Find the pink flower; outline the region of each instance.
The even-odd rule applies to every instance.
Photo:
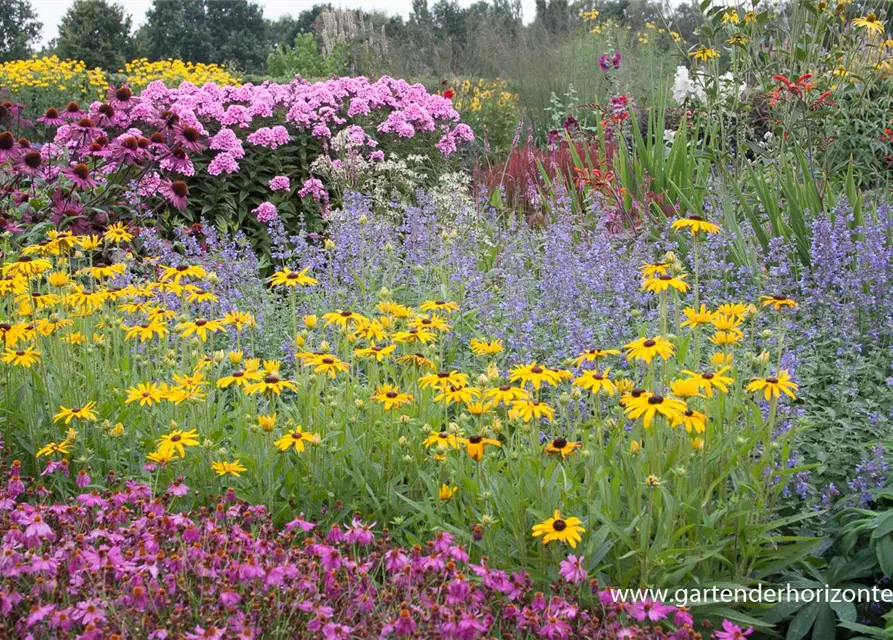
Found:
[[[722,624],[723,631],[717,631],[713,636],[718,640],[742,640],[753,633],[753,628],[751,627],[744,631],[742,631],[740,627],[728,620],[724,620]]]
[[[260,222],[268,224],[278,219],[278,211],[275,205],[269,202],[264,202],[254,209],[252,211]]]
[[[268,187],[273,191],[284,191],[290,189],[290,179],[286,176],[277,176],[268,181]]]
[[[240,166],[231,152],[222,152],[217,155],[208,166],[208,173],[213,176],[217,176],[223,173],[230,174],[238,172]]]
[[[652,622],[656,622],[664,619],[671,613],[675,611],[675,607],[654,602],[655,601],[646,599],[634,602],[628,606],[627,611],[631,617],[638,621],[648,620]]]
[[[588,574],[583,565],[584,558],[582,556],[578,557],[572,554],[565,560],[560,562],[559,575],[571,584],[575,584],[581,582],[586,579]]]
[[[298,195],[303,198],[308,196],[308,195],[318,202],[328,202],[329,198],[328,194],[322,182],[316,178],[308,178],[303,184],[303,188],[299,190]]]

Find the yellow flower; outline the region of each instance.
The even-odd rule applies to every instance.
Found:
[[[674,230],[687,229],[693,235],[702,232],[710,234],[718,233],[720,229],[718,225],[710,222],[697,215],[691,215],[687,217],[675,220],[671,225]]]
[[[739,330],[731,330],[727,331],[721,330],[716,332],[710,339],[712,343],[720,346],[736,344],[743,339],[743,333]]]
[[[127,390],[128,395],[124,404],[135,402],[139,402],[140,406],[152,406],[154,403],[159,402],[166,397],[168,390],[164,384],[150,383],[139,383],[136,387],[132,387]]]
[[[176,454],[181,458],[185,457],[185,448],[199,445],[198,434],[196,430],[184,431],[175,429],[158,440],[157,452],[162,456],[166,456]]]
[[[288,267],[284,267],[283,269],[274,273],[269,279],[271,286],[278,287],[287,287],[292,288],[300,286],[311,286],[319,283],[316,279],[308,275],[310,268],[308,267],[298,272],[291,271]]]
[[[574,359],[573,363],[575,367],[579,367],[586,362],[594,362],[602,358],[613,355],[619,355],[621,352],[615,349],[604,349],[606,350],[595,348],[597,349],[588,349],[580,354],[579,356]]]
[[[853,20],[853,24],[857,27],[865,30],[873,34],[883,35],[885,29],[883,21],[878,18],[874,12],[872,12],[867,15]]]
[[[348,368],[346,364],[339,359],[332,355],[324,354],[317,356],[307,363],[314,368],[314,372],[320,374],[327,375],[332,378],[336,377],[337,373],[342,372],[347,372]]]
[[[75,418],[93,422],[97,421],[96,413],[93,410],[96,404],[93,400],[82,406],[70,408],[60,406],[59,412],[54,415],[54,423],[64,419],[64,424],[68,424]]]
[[[211,465],[212,470],[216,472],[218,476],[233,475],[231,476],[240,477],[241,473],[248,469],[237,459],[232,462],[223,461],[215,462]]]
[[[686,274],[681,274],[677,276],[672,276],[668,274],[664,274],[651,278],[646,279],[643,283],[643,289],[652,293],[661,293],[671,288],[681,293],[687,292],[689,285],[685,282]]]
[[[383,341],[387,339],[387,333],[381,323],[376,320],[365,320],[356,324],[355,330],[351,336],[352,340],[360,339],[373,341]]]
[[[393,341],[397,343],[413,343],[426,344],[430,342],[434,342],[437,338],[435,333],[414,327],[404,331],[397,332],[393,334]]]
[[[36,457],[47,456],[57,454],[62,456],[69,455],[71,443],[67,440],[59,443],[51,442],[39,449],[36,453]]]
[[[442,390],[434,399],[437,402],[443,402],[448,405],[456,403],[460,403],[467,404],[473,401],[473,399],[480,397],[481,393],[480,388],[465,386],[459,386],[450,386]]]
[[[152,452],[147,455],[147,459],[151,462],[165,466],[170,463],[175,457],[173,450],[167,450],[163,452],[159,451]]]
[[[703,397],[700,391],[700,386],[698,380],[694,378],[690,378],[686,379],[674,380],[670,382],[672,394],[678,398],[684,399],[694,397]]]
[[[365,322],[368,322],[368,318],[360,314],[347,310],[337,310],[337,311],[324,314],[322,317],[325,323],[325,326],[336,325],[345,329],[349,323],[355,325]]]
[[[497,339],[489,341],[475,338],[470,341],[470,347],[473,355],[478,356],[493,355],[502,352],[504,348],[502,339]]]
[[[318,317],[315,315],[305,315],[302,319],[306,327],[311,330],[315,328],[318,324]]]
[[[430,300],[423,303],[418,309],[423,312],[432,311],[444,311],[450,313],[454,313],[459,311],[459,307],[457,303],[449,301],[441,301],[443,300],[433,301]]]
[[[273,444],[281,451],[285,452],[292,448],[297,452],[303,452],[305,448],[305,442],[315,444],[319,442],[319,436],[308,432],[303,432],[303,427],[299,424],[295,429],[287,433]]]
[[[662,415],[669,421],[676,420],[686,409],[685,403],[680,400],[646,392],[636,397],[631,397],[626,401],[625,412],[632,419],[642,418],[645,429],[650,427],[655,415]]]
[[[459,437],[446,431],[431,431],[429,437],[423,441],[423,446],[428,447],[437,446],[444,449],[458,449],[461,443]]]
[[[789,308],[793,310],[797,310],[797,303],[791,298],[781,295],[762,295],[759,299],[763,308],[771,306],[775,311],[780,311],[785,308]]]
[[[723,13],[722,18],[722,24],[738,24],[740,20],[737,12],[733,9],[729,9]]]
[[[204,278],[208,273],[201,265],[187,265],[183,264],[175,267],[162,267],[162,273],[160,279],[161,283],[170,281],[175,284],[179,284],[181,279],[187,277],[198,279]]]
[[[788,396],[792,399],[797,400],[794,391],[798,390],[798,385],[793,382],[787,370],[780,370],[775,376],[771,376],[764,378],[754,377],[745,389],[749,392],[758,392],[762,391],[765,400],[770,400],[770,398],[779,398],[782,393]]]
[[[459,488],[457,487],[452,487],[446,484],[442,484],[438,492],[438,498],[443,501],[447,501],[451,499],[458,492]]]
[[[574,517],[564,518],[556,508],[552,517],[534,526],[532,530],[533,537],[543,537],[542,543],[545,545],[555,540],[567,543],[573,548],[582,540],[581,534],[587,530],[583,528],[581,519]]]
[[[466,452],[470,457],[476,461],[482,461],[486,446],[493,446],[502,447],[501,443],[497,440],[493,439],[485,438],[479,435],[473,435],[467,438],[461,438],[457,440],[465,446]]]
[[[423,389],[428,388],[434,388],[443,390],[451,386],[464,386],[468,384],[468,375],[455,371],[443,371],[436,373],[428,374],[419,378],[418,381],[419,388]]]
[[[275,413],[265,415],[258,415],[257,420],[259,427],[265,432],[271,432],[275,427],[277,419],[277,414]]]
[[[372,395],[372,399],[382,404],[385,411],[401,407],[402,405],[411,403],[413,399],[412,394],[406,393],[400,393],[397,387],[385,384],[378,388],[375,394]]]
[[[540,389],[543,383],[553,386],[558,385],[561,380],[560,376],[553,370],[533,362],[533,363],[518,366],[512,369],[510,373],[510,381],[519,381],[532,384],[535,389]]]
[[[733,359],[733,355],[720,352],[715,354],[711,355],[709,359],[711,364],[715,367],[721,368],[731,366]]]
[[[714,313],[708,311],[705,305],[701,304],[699,309],[691,308],[686,308],[682,310],[686,320],[681,323],[681,326],[685,326],[695,328],[701,325],[711,323],[714,317]]]
[[[209,320],[202,318],[177,324],[175,328],[179,331],[181,336],[185,338],[194,335],[200,338],[203,343],[207,341],[208,334],[223,331],[224,327],[220,321],[214,320]]]
[[[586,389],[593,393],[603,392],[613,396],[616,391],[615,383],[608,378],[611,369],[606,369],[601,373],[597,370],[592,370],[586,371],[573,381],[573,385]]]
[[[720,53],[716,50],[702,45],[691,53],[690,56],[696,60],[700,60],[704,62],[708,62],[713,59],[720,57]]]
[[[243,328],[249,327],[253,327],[257,324],[254,317],[251,313],[234,310],[225,314],[221,323],[234,326],[237,331],[242,331]]]
[[[649,263],[643,264],[640,270],[644,279],[652,278],[656,276],[667,274],[670,265],[661,261],[660,263]]]
[[[264,376],[263,372],[257,370],[245,369],[235,371],[228,376],[221,378],[216,381],[216,388],[224,389],[234,384],[238,387],[246,388],[255,382],[259,380]]]
[[[41,352],[33,347],[18,350],[7,349],[2,358],[2,362],[22,367],[29,368],[39,360]]]
[[[443,319],[438,316],[431,314],[433,315],[424,315],[414,318],[410,323],[410,327],[422,330],[429,331],[446,332],[450,330],[449,324]]]
[[[653,338],[640,338],[623,346],[627,351],[626,356],[628,360],[637,359],[650,363],[655,356],[659,356],[665,360],[669,359],[674,353],[674,345],[664,338],[660,337]]]
[[[672,426],[676,427],[682,424],[689,434],[694,429],[696,433],[704,433],[706,426],[707,416],[700,412],[688,409],[672,421]]]
[[[725,366],[714,372],[696,372],[689,370],[684,370],[681,372],[691,377],[688,379],[694,381],[700,388],[704,390],[708,398],[713,398],[713,386],[725,393],[729,392],[727,387],[735,381],[730,377],[722,375],[731,367]]]
[[[24,276],[27,277],[40,274],[50,269],[53,266],[49,260],[26,256],[22,256],[16,261],[3,266],[2,270],[3,276],[14,275]]]
[[[582,443],[569,441],[565,438],[560,437],[555,438],[546,445],[545,450],[548,453],[556,453],[561,455],[564,460],[570,455],[574,454],[575,450],[582,447]]]
[[[133,239],[133,235],[129,233],[123,223],[114,223],[109,225],[102,237],[107,241],[117,244],[121,242],[128,242]]]
[[[529,422],[533,419],[538,419],[545,418],[551,422],[554,418],[554,409],[542,402],[525,399],[521,399],[513,402],[508,416],[513,419],[521,419],[525,422]]]
[[[381,362],[391,355],[392,355],[396,348],[396,345],[379,346],[374,345],[364,348],[355,349],[355,354],[361,358],[374,358],[377,362]]]
[[[267,373],[263,378],[245,388],[246,393],[251,394],[260,392],[265,393],[270,392],[278,396],[285,390],[297,391],[297,384],[288,380],[284,380],[274,373]]]

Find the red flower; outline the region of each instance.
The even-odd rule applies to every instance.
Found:
[[[447,88],[443,93],[443,97],[444,97],[451,100],[455,95],[455,91],[451,88]]]

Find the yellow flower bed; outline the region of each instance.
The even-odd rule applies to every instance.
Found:
[[[83,95],[101,95],[108,86],[108,78],[101,69],[87,69],[83,61],[63,60],[54,55],[0,63],[0,86],[8,87],[13,93],[25,90],[78,91]]]
[[[175,59],[169,59],[152,62],[145,58],[139,58],[128,63],[118,71],[126,76],[126,81],[135,87],[143,87],[154,81],[159,80],[163,81],[166,86],[178,86],[181,82],[186,81],[198,86],[210,83],[239,86],[240,82],[239,78],[231,74],[221,66],[214,64],[193,63]]]

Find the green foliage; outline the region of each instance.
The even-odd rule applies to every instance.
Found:
[[[117,70],[130,58],[131,38],[131,17],[126,13],[121,5],[110,3],[106,0],[75,0],[62,19],[59,28],[59,34],[55,44],[56,54],[61,58],[82,60],[88,68],[100,68]]]
[[[295,36],[293,46],[281,44],[267,57],[267,72],[271,77],[281,79],[299,76],[305,79],[325,78],[342,75],[347,71],[350,52],[350,46],[343,43],[336,45],[332,54],[324,57],[319,51],[315,37],[310,33],[303,33]]]
[[[33,45],[39,38],[42,26],[29,0],[0,0],[0,62],[14,60],[27,57],[31,54]]]

